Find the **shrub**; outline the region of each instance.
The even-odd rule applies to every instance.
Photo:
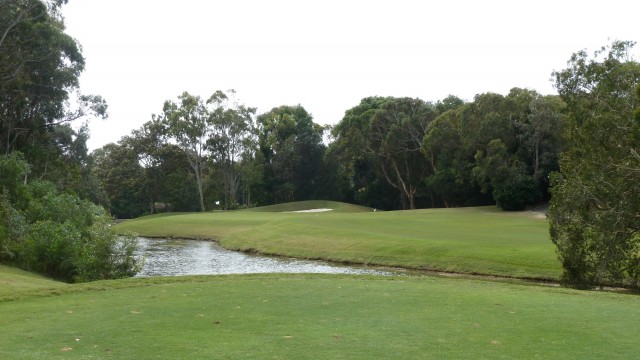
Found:
[[[493,192],[494,199],[497,205],[504,210],[515,211],[524,210],[527,205],[533,204],[540,198],[540,193],[534,180],[529,176],[520,176],[509,179],[495,188]]]
[[[71,194],[59,193],[52,183],[41,181],[35,181],[25,185],[24,178],[28,171],[28,165],[19,154],[14,153],[10,155],[0,156],[0,262],[13,264],[29,270],[35,271],[64,280],[77,282],[127,277],[135,275],[140,269],[139,261],[135,258],[136,244],[135,239],[131,237],[120,238],[110,228],[111,219],[105,209]]]

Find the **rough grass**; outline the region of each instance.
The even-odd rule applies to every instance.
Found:
[[[561,272],[553,244],[549,241],[547,220],[528,212],[513,213],[500,211],[492,207],[382,212],[343,212],[301,213],[279,212],[283,209],[303,209],[311,205],[299,204],[270,208],[274,211],[247,211],[204,213],[142,218],[125,222],[115,227],[119,231],[133,231],[145,236],[217,239],[222,246],[231,249],[306,258],[417,269],[526,278],[557,279]],[[325,205],[314,202],[313,207]]]
[[[583,292],[553,287],[434,277],[386,277],[319,275],[247,275],[141,279],[96,282],[91,284],[68,285],[69,290],[56,296],[22,297],[20,301],[0,302],[0,358],[5,359],[161,359],[207,358],[212,359],[496,359],[570,359],[592,358],[625,359],[637,358],[639,341],[634,331],[640,314],[640,304],[636,296],[598,292]]]

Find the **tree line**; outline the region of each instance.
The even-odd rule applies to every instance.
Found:
[[[558,170],[558,155],[562,147],[562,134],[566,125],[565,103],[557,96],[543,96],[532,90],[513,88],[507,96],[491,93],[479,94],[470,103],[452,95],[436,103],[414,98],[369,97],[345,112],[343,119],[334,126],[319,126],[301,105],[276,107],[265,113],[256,115],[256,109],[237,104],[234,91],[216,91],[207,99],[184,92],[176,101],[166,100],[162,112],[115,144],[109,144],[91,154],[92,172],[102,183],[106,204],[116,216],[131,217],[159,211],[202,211],[246,207],[312,199],[326,199],[350,202],[387,210],[495,204],[506,210],[519,210],[549,198],[549,173]]]
[[[116,237],[107,226],[109,217],[127,218],[164,211],[195,211],[226,210],[310,199],[340,200],[386,210],[495,204],[504,210],[519,210],[550,199],[550,235],[564,269],[563,282],[581,288],[612,284],[640,288],[640,102],[640,66],[630,54],[634,42],[615,41],[590,55],[584,50],[571,55],[566,69],[552,73],[558,95],[543,95],[529,89],[513,88],[508,94],[482,93],[467,101],[452,95],[435,101],[404,97],[369,96],[345,111],[343,118],[333,126],[319,126],[302,105],[281,105],[263,113],[238,101],[235,91],[216,91],[206,98],[184,92],[175,99],[165,101],[147,123],[115,142],[89,153],[87,148],[88,126],[72,127],[73,122],[107,117],[107,104],[100,96],[81,94],[77,80],[85,65],[79,44],[64,32],[64,23],[59,11],[65,0],[19,0],[0,3],[0,261],[76,281],[125,276],[135,273],[134,243]]]

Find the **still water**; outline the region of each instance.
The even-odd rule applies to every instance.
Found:
[[[247,254],[224,249],[212,242],[180,239],[156,239],[138,238],[138,256],[144,256],[144,265],[137,277],[192,275],[267,273],[314,273],[355,274],[393,275],[392,272],[335,265],[319,261],[303,260]]]

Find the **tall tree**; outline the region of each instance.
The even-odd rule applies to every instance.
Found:
[[[403,98],[395,98],[387,100],[371,119],[366,150],[377,159],[378,169],[390,185],[399,190],[403,201],[403,208],[415,209],[415,198],[420,184],[422,184],[430,168],[421,151],[423,139],[428,125],[438,115],[434,105],[419,99]]]
[[[503,96],[496,94],[486,94],[476,97],[474,104],[478,105],[473,128],[478,133],[468,133],[469,144],[475,147],[474,164],[472,174],[484,193],[491,194],[494,200],[499,207],[506,210],[523,210],[527,205],[535,203],[539,197],[537,186],[528,172],[527,164],[518,152],[520,144],[517,125],[524,122],[530,112],[530,104],[538,95],[535,91],[517,88],[513,88],[507,96]]]
[[[423,151],[431,168],[430,172],[425,181],[432,196],[432,206],[465,206],[482,204],[485,200],[472,175],[473,162],[474,158],[467,147],[463,146],[463,141],[466,133],[465,128],[470,125],[466,116],[467,110],[473,104],[465,104],[446,112],[438,116],[429,126],[423,142]]]
[[[533,179],[547,190],[549,186],[548,177],[550,173],[559,170],[558,163],[558,155],[562,149],[563,139],[563,135],[566,125],[565,104],[559,96],[538,96],[530,102],[529,113],[524,122],[519,122],[517,125],[522,152],[531,170]]]
[[[630,50],[635,43],[617,41],[593,53],[592,58],[584,50],[572,55],[566,69],[554,73],[556,88],[568,107],[569,122],[566,140],[567,147],[560,157],[560,173],[555,175],[549,214],[551,238],[555,245],[564,270],[563,275],[564,282],[574,287],[585,288],[609,284],[626,285],[640,290],[640,155],[640,119],[636,112],[640,104],[640,93],[635,92],[640,83],[640,64],[630,56]]]
[[[218,90],[206,101],[214,107],[210,114],[212,131],[208,141],[212,157],[221,174],[225,199],[223,203],[225,209],[237,206],[237,196],[243,172],[239,165],[240,158],[251,154],[247,151],[255,141],[254,137],[255,131],[254,116],[257,109],[246,107],[237,103],[234,90],[229,90],[226,94]]]
[[[23,151],[32,164],[38,161],[30,152],[52,144],[47,141],[49,135],[57,125],[82,118],[88,115],[106,117],[106,104],[100,96],[81,95],[78,90],[78,77],[83,70],[85,62],[77,42],[64,32],[64,24],[58,8],[67,1],[60,0],[44,2],[39,0],[0,1],[0,151],[5,154],[15,150]],[[73,108],[68,105],[72,96],[76,96],[77,107]]]
[[[100,180],[102,188],[106,194],[107,200],[105,205],[116,218],[132,218],[144,214],[148,208],[144,189],[145,181],[145,170],[140,164],[138,153],[134,148],[132,138],[124,137],[118,144],[110,143],[92,152],[91,157],[93,174]]]
[[[198,96],[193,96],[186,91],[178,97],[178,102],[168,100],[164,103],[162,120],[166,127],[167,133],[187,155],[188,162],[193,171],[198,189],[200,210],[204,213],[205,209],[203,191],[203,176],[206,165],[208,152],[208,147],[207,142],[210,136],[211,117],[208,108],[202,99]]]
[[[265,192],[271,196],[270,202],[277,203],[311,199],[317,196],[317,182],[320,176],[325,148],[322,141],[323,128],[314,122],[312,117],[302,106],[280,106],[258,116],[259,134],[259,147],[265,162],[264,177]]]
[[[329,156],[335,156],[340,164],[340,171],[348,184],[348,191],[347,198],[365,205],[380,208],[393,208],[378,201],[383,197],[379,190],[373,191],[373,186],[377,180],[377,175],[374,155],[365,151],[369,136],[370,120],[389,98],[381,97],[368,97],[361,100],[358,105],[346,111],[341,121],[332,128],[331,132],[333,139],[328,149]]]

